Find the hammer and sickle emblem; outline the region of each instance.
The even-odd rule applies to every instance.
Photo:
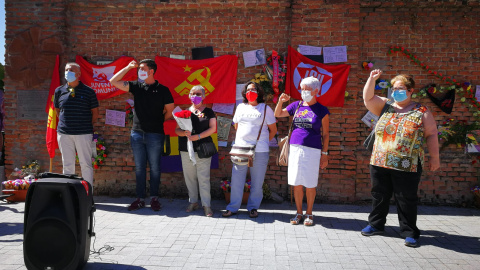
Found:
[[[206,91],[205,95],[207,96],[216,89],[211,85],[209,81],[211,76],[211,72],[209,68],[205,67],[206,68],[197,70],[188,76],[188,78],[175,88],[175,90],[180,96],[187,95],[188,95],[190,91],[193,86],[198,84],[202,85],[205,89]],[[206,78],[201,74],[205,69],[207,72],[207,74]],[[199,83],[192,84],[196,79]]]

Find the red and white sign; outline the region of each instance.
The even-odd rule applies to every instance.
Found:
[[[97,99],[100,100],[106,99],[125,93],[125,92],[111,85],[109,81],[113,76],[115,74],[128,65],[135,58],[123,56],[109,64],[105,65],[95,65],[88,62],[82,57],[77,55],[76,58],[76,63],[80,65],[81,69],[81,75],[80,80],[86,85],[94,89],[97,95]],[[121,79],[125,81],[132,81],[137,80],[137,69],[132,69]]]
[[[320,90],[316,97],[317,101],[325,106],[338,107],[343,107],[346,87],[350,66],[346,64],[336,65],[326,65],[313,61],[299,53],[289,46],[288,51],[288,72],[286,82],[286,87],[285,92],[295,99],[301,99],[301,89],[300,84],[303,79],[312,76],[317,78],[320,82]]]

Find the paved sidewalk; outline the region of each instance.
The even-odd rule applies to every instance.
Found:
[[[222,219],[220,210],[225,208],[225,201],[212,201],[212,207],[215,212],[213,218],[204,217],[202,209],[187,215],[184,210],[188,201],[160,199],[163,209],[157,213],[148,208],[128,213],[126,208],[133,199],[125,197],[120,198],[96,197],[95,231],[96,239],[92,238],[93,249],[102,253],[91,255],[85,269],[304,269],[480,269],[480,209],[420,206],[419,210],[418,225],[422,232],[419,248],[407,248],[400,237],[395,207],[391,207],[387,222],[386,234],[382,236],[363,237],[359,231],[365,226],[370,206],[315,204],[314,211],[316,226],[310,227],[289,225],[289,220],[296,212],[289,202],[281,204],[263,203],[257,219],[250,219],[246,210],[240,211],[238,215]],[[0,270],[25,269],[22,248],[24,203],[12,204],[0,202]],[[114,250],[104,249],[107,244]]]

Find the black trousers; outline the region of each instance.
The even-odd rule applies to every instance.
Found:
[[[420,235],[420,232],[416,225],[417,217],[417,206],[418,200],[417,193],[422,171],[421,165],[419,164],[417,172],[404,172],[370,165],[370,171],[372,186],[371,194],[373,198],[372,205],[372,211],[369,216],[369,224],[375,228],[380,230],[384,230],[387,214],[388,216],[390,198],[394,195],[397,209],[400,228],[400,233],[403,238],[410,237],[417,239]]]

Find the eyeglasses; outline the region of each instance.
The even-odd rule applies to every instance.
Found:
[[[392,92],[393,91],[405,90],[405,91],[409,89],[401,88],[392,88]]]
[[[192,96],[202,96],[202,93],[191,93]]]
[[[256,89],[247,89],[246,93],[247,92],[248,93],[249,92],[258,93]]]

